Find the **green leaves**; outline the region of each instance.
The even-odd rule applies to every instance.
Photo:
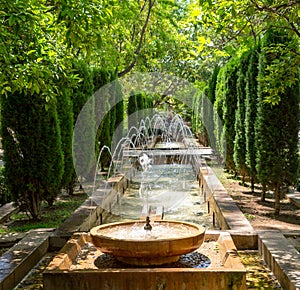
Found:
[[[190,20],[197,28],[196,32],[199,36],[197,49],[202,55],[218,62],[223,61],[228,57],[240,56],[244,50],[248,50],[259,42],[266,32],[271,28],[279,28],[293,39],[300,39],[300,34],[299,17],[300,5],[299,1],[277,0],[277,1],[239,0],[230,1],[222,0],[211,1],[209,0],[200,0],[198,6],[195,0],[190,6]],[[266,96],[265,102],[275,104],[280,101],[280,95],[285,92],[285,87],[290,87],[297,82],[299,82],[298,70],[299,66],[299,50],[288,45],[280,46],[275,46],[272,48],[276,54],[281,56],[266,65],[268,73],[264,78]],[[210,43],[208,37],[213,40]],[[271,50],[268,55],[272,55]],[[208,41],[202,41],[203,38]]]
[[[53,13],[53,8],[43,5],[43,1],[12,1],[9,3],[0,3],[0,32],[1,36],[0,49],[0,62],[5,64],[2,68],[0,75],[0,94],[7,97],[11,93],[18,92],[30,96],[37,94],[42,98],[49,101],[59,92],[56,81],[58,77],[72,78],[72,74],[68,73],[64,75],[60,72],[70,66],[70,54],[65,48],[58,35],[57,29],[54,24],[55,16]]]
[[[296,47],[295,43],[292,41],[288,43],[275,43],[264,48],[263,52],[266,56],[266,61],[264,65],[265,74],[261,75],[258,80],[260,81],[265,98],[264,97],[264,102],[276,105],[280,102],[281,98],[286,92],[290,88],[296,85],[299,81],[299,74],[300,56],[294,53],[292,46]]]

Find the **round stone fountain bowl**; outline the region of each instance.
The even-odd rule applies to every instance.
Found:
[[[153,223],[151,232],[144,230],[145,221],[136,221],[122,222],[106,224],[95,227],[90,230],[90,234],[94,244],[101,252],[113,255],[118,260],[125,263],[133,265],[142,266],[159,265],[178,261],[179,257],[195,250],[200,247],[203,242],[205,233],[205,228],[196,224],[185,222],[161,220]]]

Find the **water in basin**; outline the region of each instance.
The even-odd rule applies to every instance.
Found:
[[[188,237],[192,235],[196,235],[199,230],[195,228],[178,223],[178,224],[158,223],[154,222],[153,226],[151,231],[144,231],[144,225],[140,223],[136,223],[131,226],[125,225],[120,225],[113,227],[109,227],[101,230],[101,235],[112,238],[119,239],[126,237],[127,240],[152,240],[161,239],[159,240],[167,239],[171,239],[181,237],[181,238]]]

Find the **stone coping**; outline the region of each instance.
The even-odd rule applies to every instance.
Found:
[[[91,239],[89,235],[85,233],[81,233],[75,234],[55,257],[43,273],[44,285],[44,289],[128,289],[205,289],[209,290],[214,289],[246,289],[246,271],[238,256],[236,248],[229,234],[225,232],[219,233],[214,233],[205,235],[206,239],[216,241],[219,246],[218,251],[222,266],[212,266],[205,268],[172,268],[146,267],[122,268],[118,269],[112,268],[97,269],[92,265],[85,263],[85,268],[77,270],[72,268],[73,263],[85,248],[86,243],[90,243]],[[208,257],[211,254],[207,253]]]
[[[280,283],[283,288],[290,290],[300,289],[300,254],[292,244],[285,238],[284,233],[277,231],[254,231],[250,223],[245,217],[223,186],[210,167],[200,167],[200,185],[204,194],[208,196],[209,202],[214,214],[218,220],[222,229],[228,229],[232,236],[233,241],[235,242],[238,249],[249,249],[249,245],[252,249],[258,249],[260,254]],[[298,200],[299,196],[296,192],[289,196],[290,199]],[[293,231],[288,234],[295,234]]]
[[[228,193],[222,184],[213,171],[209,166],[201,166],[198,178],[202,193],[206,196],[209,203],[209,207],[212,209],[214,217],[218,220],[221,229],[227,229],[234,230],[242,232],[252,232],[254,231],[250,223],[238,207],[232,198]]]
[[[274,231],[258,231],[258,249],[260,254],[263,258],[280,283],[283,288],[287,290],[293,290],[300,289],[300,254],[294,247],[285,237],[281,232],[273,230]]]
[[[285,238],[283,234],[277,231],[259,232],[252,232],[244,233],[239,231],[229,230],[225,231],[215,230],[206,230],[205,239],[215,241],[221,236],[230,243],[226,247],[228,248],[233,247],[239,250],[244,249],[257,249],[257,238],[259,251],[262,256],[281,284],[286,289],[299,289],[300,265],[299,267],[300,259],[299,254],[291,244]],[[49,245],[52,239],[63,238],[55,235],[58,233],[52,233],[53,229],[49,229],[50,232],[43,232],[47,229],[43,229],[34,231],[28,234],[18,243],[3,255],[0,259],[1,272],[0,277],[0,290],[11,289],[20,282],[27,273],[49,249]],[[61,245],[63,246],[69,238],[65,238]],[[231,239],[227,238],[231,236]]]
[[[88,231],[97,224],[101,224],[103,215],[105,214],[103,209],[100,205],[103,203],[107,205],[107,208],[109,208],[110,199],[115,200],[118,194],[123,194],[124,190],[128,185],[127,180],[123,174],[119,174],[119,175],[115,177],[111,177],[108,182],[108,186],[103,182],[102,186],[92,193],[90,197],[70,216],[67,219],[62,225],[60,225],[56,231],[57,236],[63,235],[67,235],[70,237],[74,232],[83,231]]]
[[[296,191],[292,191],[291,193],[286,194],[287,198],[295,205],[300,208],[300,192]]]
[[[24,238],[27,234],[28,233],[9,233],[7,234],[1,234],[0,237],[0,247],[7,248],[12,246]]]
[[[29,233],[20,241],[3,254],[0,258],[0,290],[4,290],[13,289],[26,275],[39,261],[47,252],[49,247],[49,237],[51,233],[46,231],[46,228],[41,230],[36,230]]]
[[[98,210],[97,209],[98,205],[91,199],[93,198],[88,198],[80,207],[75,210],[73,214],[66,219],[64,223],[59,226],[56,231],[57,236],[58,235],[67,235],[71,236],[73,232],[79,231],[81,226],[88,224],[88,219],[92,218],[93,213]]]
[[[276,231],[260,232],[258,234],[254,231],[249,222],[238,208],[221,183],[210,168],[206,167],[200,167],[201,178],[200,183],[203,192],[212,190],[214,193],[209,200],[211,208],[216,216],[220,221],[221,227],[229,233],[238,250],[249,249],[255,250],[258,248],[262,256],[279,281],[285,289],[300,289],[299,279],[300,275],[299,270],[299,253],[288,241],[282,233]],[[6,252],[0,259],[0,290],[14,288],[10,285],[16,285],[26,274],[51,247],[49,244],[56,244],[56,249],[63,247],[66,242],[75,231],[88,231],[93,226],[90,222],[91,214],[94,221],[99,220],[101,213],[100,207],[92,203],[90,197],[60,228],[53,233],[44,233],[45,229],[34,233],[30,233],[23,239],[13,247]],[[222,231],[209,231],[206,232],[206,237],[217,237]],[[20,237],[15,237],[16,243]],[[78,217],[74,221],[74,216]]]
[[[6,220],[14,213],[18,211],[18,207],[15,206],[13,202],[9,202],[11,203],[7,203],[0,207],[0,223],[2,223]]]

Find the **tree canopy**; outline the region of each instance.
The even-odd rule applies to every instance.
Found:
[[[300,4],[298,0],[132,0],[125,1],[111,0],[83,0],[79,1],[59,0],[12,0],[0,2],[0,91],[1,103],[5,106],[15,99],[22,104],[29,104],[33,98],[41,107],[38,111],[54,116],[58,126],[53,132],[53,143],[59,152],[63,151],[63,156],[59,153],[57,157],[64,164],[58,175],[64,174],[62,183],[66,187],[74,181],[74,172],[71,162],[71,152],[67,148],[72,142],[72,126],[86,100],[102,85],[108,81],[135,72],[163,72],[181,77],[195,84],[213,104],[219,116],[225,124],[224,129],[220,124],[212,121],[218,117],[209,112],[210,135],[215,132],[214,140],[210,140],[219,151],[228,153],[226,164],[232,171],[246,166],[253,179],[257,176],[254,152],[250,152],[250,148],[254,141],[254,122],[248,122],[257,112],[256,103],[262,108],[267,105],[265,112],[287,102],[290,98],[297,104],[297,98],[292,92],[299,84],[299,74],[300,56],[299,50],[300,28],[299,18]],[[241,66],[242,56],[260,46],[261,40],[271,31],[281,31],[290,41],[273,41]],[[182,104],[168,96],[156,96],[152,106],[163,106],[166,102],[181,111],[189,119],[190,111]],[[102,131],[108,136],[124,117],[120,111],[125,112],[126,104],[110,111],[111,129]],[[194,102],[194,107],[203,115],[206,99],[198,95]],[[268,61],[264,62],[263,73],[257,73],[258,54],[269,56]],[[202,128],[196,113],[191,120],[198,122],[194,128]],[[101,78],[99,72],[107,72],[114,77]],[[259,82],[260,100],[256,98],[256,87]],[[4,125],[9,121],[9,116],[4,116],[3,131],[7,130]],[[23,113],[20,107],[16,106],[14,114]],[[61,116],[66,109],[71,112],[69,116]],[[17,133],[17,126],[10,129]],[[244,128],[240,118],[246,123]],[[54,192],[59,187],[55,183]],[[17,145],[12,153],[18,151]],[[28,110],[33,116],[35,111]],[[237,129],[241,135],[236,136]],[[42,120],[36,120],[37,125]]]

